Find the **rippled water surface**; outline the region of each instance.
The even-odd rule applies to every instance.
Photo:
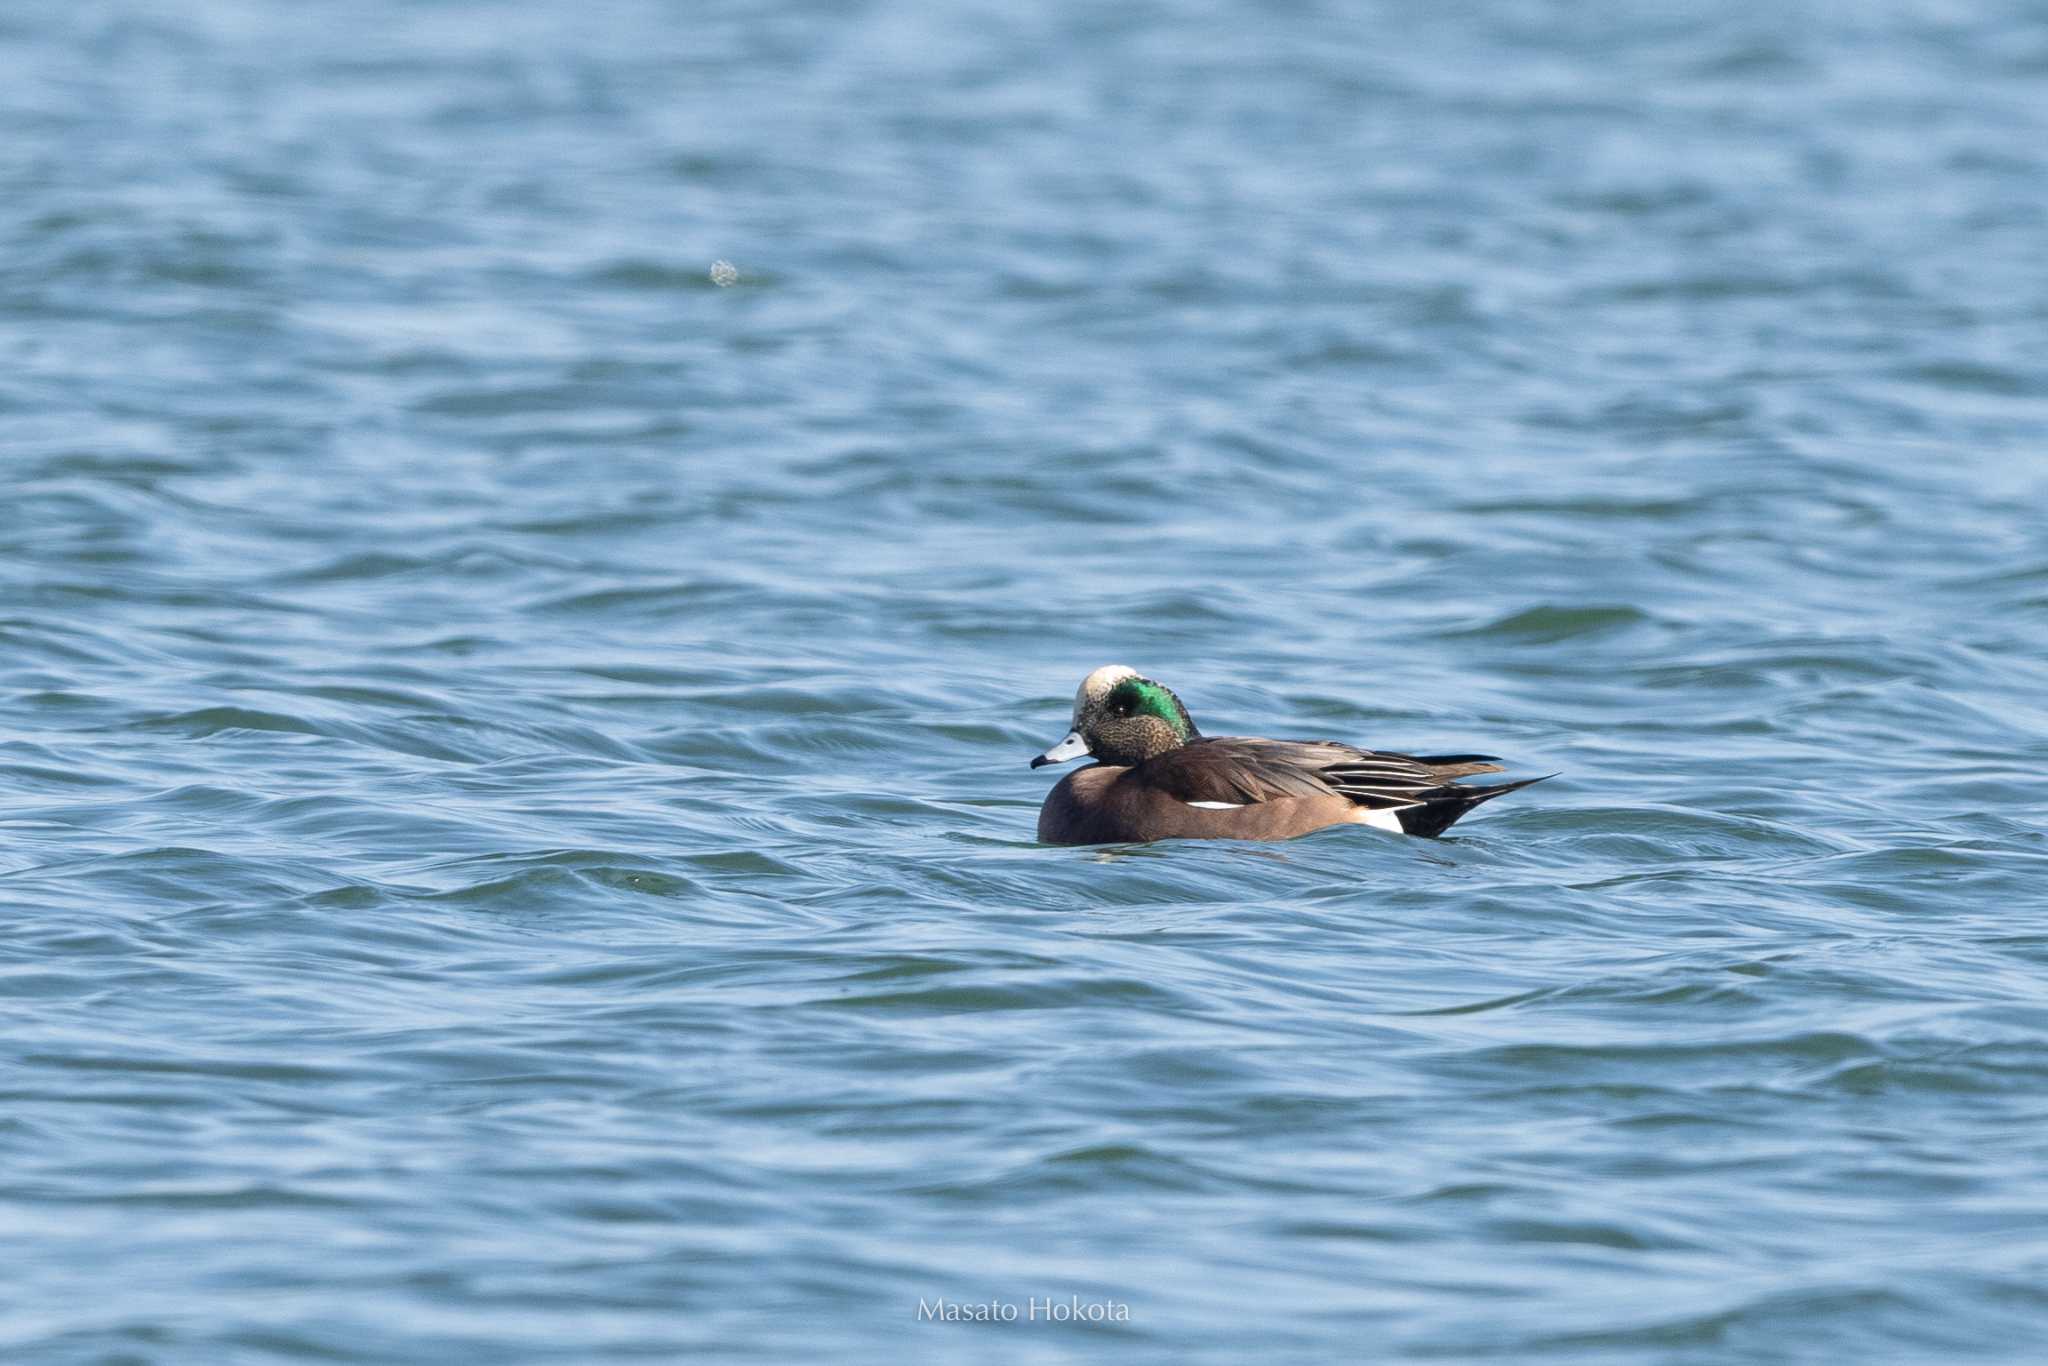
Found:
[[[1193,4],[146,3],[13,0],[0,13],[0,1002],[0,1355],[10,1362],[1065,1361],[2037,1359],[2048,1325],[2048,12],[2020,1],[1712,6]],[[1166,679],[1207,729],[1490,753],[1559,779],[1485,808],[1437,843],[1348,828],[1281,845],[1041,848],[1029,756],[1059,737],[1080,675],[1115,660]],[[1018,1323],[919,1322],[938,1302],[1017,1307]],[[1113,1322],[1031,1321],[1030,1300],[1111,1307]]]

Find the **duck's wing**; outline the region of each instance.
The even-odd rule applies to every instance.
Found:
[[[1146,784],[1185,802],[1242,805],[1284,798],[1340,795],[1370,809],[1395,809],[1419,805],[1448,796],[1442,789],[1456,776],[1501,770],[1487,755],[1414,756],[1364,750],[1334,742],[1210,736],[1157,756],[1137,767]]]

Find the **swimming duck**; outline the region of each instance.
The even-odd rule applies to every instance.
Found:
[[[1418,836],[1437,836],[1475,806],[1543,779],[1453,787],[1458,777],[1503,771],[1490,755],[1414,755],[1369,751],[1333,742],[1202,736],[1173,691],[1125,666],[1110,664],[1090,673],[1077,691],[1069,735],[1030,763],[1033,768],[1089,756],[1095,763],[1066,775],[1047,797],[1039,817],[1038,838],[1048,844],[1126,843],[1178,838],[1288,839],[1336,824],[1353,823]]]

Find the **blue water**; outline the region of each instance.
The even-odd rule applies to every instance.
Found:
[[[0,1175],[0,1359],[38,1363],[823,1361],[2036,1361],[2048,1319],[2048,17],[2037,4],[1094,4],[9,0],[0,23]],[[1281,845],[1040,848],[1033,827],[1074,685],[1110,661],[1166,680],[1207,730],[1494,754],[1554,781],[1487,806],[1435,843],[1346,828]],[[922,1322],[919,1305],[1015,1305],[1018,1323]],[[1108,1322],[1030,1320],[1031,1300],[1113,1307]]]

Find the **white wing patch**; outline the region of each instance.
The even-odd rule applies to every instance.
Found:
[[[1192,801],[1184,804],[1194,808],[1208,810],[1231,810],[1240,809],[1247,804],[1216,801]]]

